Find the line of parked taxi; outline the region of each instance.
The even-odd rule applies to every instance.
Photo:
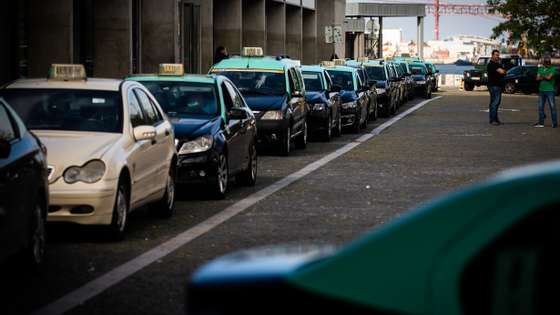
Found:
[[[45,249],[46,221],[105,226],[110,239],[120,240],[124,237],[129,213],[146,205],[157,216],[168,218],[175,213],[176,185],[200,185],[216,199],[224,198],[232,178],[240,185],[252,186],[257,182],[258,150],[269,147],[282,155],[289,155],[293,147],[304,150],[310,136],[328,141],[346,131],[357,133],[378,116],[391,116],[408,100],[417,95],[429,98],[434,88],[425,65],[418,61],[390,61],[361,59],[357,61],[336,60],[303,67],[299,62],[288,58],[264,56],[261,48],[244,48],[243,55],[224,60],[212,67],[208,75],[186,75],[181,64],[161,64],[157,74],[135,75],[122,80],[86,78],[83,65],[52,64],[47,78],[18,80],[0,88],[0,241],[4,249],[0,254],[0,260],[22,251],[32,265],[41,265]]]

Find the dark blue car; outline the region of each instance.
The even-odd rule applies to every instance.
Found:
[[[36,136],[29,132],[18,116],[4,100],[0,99],[0,263],[15,254],[23,253],[25,261],[33,267],[38,267],[44,260],[46,233],[45,225],[49,202],[48,177],[48,171],[45,148]]]
[[[211,195],[218,199],[225,198],[230,177],[235,176],[237,183],[250,186],[255,185],[257,176],[257,154],[256,147],[257,135],[256,120],[241,94],[230,80],[222,76],[176,75],[161,74],[157,76],[141,76],[127,78],[142,83],[152,93],[168,116],[174,127],[178,156],[177,175],[176,179],[179,184],[205,184]]]

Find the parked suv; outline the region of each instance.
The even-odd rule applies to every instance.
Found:
[[[478,60],[475,65],[475,69],[465,71],[463,76],[464,84],[464,89],[467,91],[472,91],[475,87],[487,85],[488,79],[487,70],[487,66],[491,58],[488,56],[478,57]],[[524,65],[524,61],[520,56],[516,55],[503,55],[501,59],[501,63],[503,67],[506,71],[514,67]]]

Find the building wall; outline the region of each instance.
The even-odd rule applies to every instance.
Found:
[[[265,53],[269,55],[279,55],[286,54],[286,14],[285,5],[286,4],[271,0],[267,0],[266,7],[266,19],[267,41],[266,49]]]
[[[302,34],[303,30],[302,17],[302,9],[299,7],[287,5],[286,8],[286,52],[291,58],[300,60],[302,57]]]
[[[231,54],[240,54],[242,45],[242,0],[228,0],[226,1],[216,1],[214,7],[214,47],[225,46]]]
[[[317,23],[316,12],[313,10],[309,10],[303,9],[303,46],[302,48],[303,52],[302,61],[304,64],[311,64],[317,62],[317,46],[318,42],[317,33]]]
[[[242,47],[262,47],[266,50],[266,0],[243,0],[243,42]]]
[[[16,10],[16,3],[4,1],[0,3],[0,43],[3,43],[2,48],[0,51],[0,84],[10,81],[16,78],[16,74],[17,60],[16,56],[17,50],[16,25],[16,17],[14,13]]]
[[[94,37],[95,45],[94,73],[96,77],[105,77],[122,78],[130,73],[131,52],[130,15],[130,6],[129,0],[95,0],[95,19],[94,23],[95,27]]]
[[[142,72],[147,73],[153,73],[157,71],[159,63],[171,63],[175,62],[175,17],[178,7],[175,0],[158,1],[154,0],[144,0],[142,6]]]

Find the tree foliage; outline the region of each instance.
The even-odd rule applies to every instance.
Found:
[[[560,0],[487,0],[488,4],[492,7],[494,11],[504,16],[506,20],[493,29],[493,37],[496,38],[504,34],[511,43],[520,42],[525,36],[528,48],[540,54],[555,52],[557,53],[560,48]]]

